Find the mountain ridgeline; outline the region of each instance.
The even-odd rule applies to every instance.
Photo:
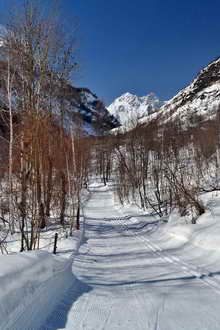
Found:
[[[134,94],[126,93],[115,99],[113,103],[107,108],[112,115],[117,118],[120,123],[126,126],[130,124],[128,122],[138,120],[153,113],[157,111],[163,103],[158,98],[153,92],[145,96],[140,97]]]
[[[121,124],[125,131],[129,130],[128,123],[135,120],[137,125],[144,125],[156,120],[160,123],[160,125],[177,122],[185,129],[188,127],[194,127],[208,120],[213,120],[218,113],[220,106],[220,58],[217,58],[199,72],[195,79],[185,88],[181,90],[171,99],[165,102],[160,101],[154,93],[150,93],[148,96],[139,97],[130,93],[126,93],[119,97],[110,105],[108,107],[109,112],[116,117]],[[132,129],[133,125],[129,128]]]
[[[183,89],[175,96],[164,104],[157,113],[157,117],[162,125],[170,122],[174,122],[178,121],[184,128],[190,127],[194,127],[208,120],[213,120],[218,113],[220,106],[220,59],[219,57],[204,68],[200,72],[190,85]],[[149,117],[146,121],[153,119]]]

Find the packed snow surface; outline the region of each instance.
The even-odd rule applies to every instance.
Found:
[[[91,189],[91,197],[85,208],[85,224],[79,248],[71,263],[71,270],[61,271],[52,291],[52,282],[44,282],[39,268],[39,280],[45,283],[32,303],[16,321],[12,313],[10,327],[0,327],[2,329],[45,329],[126,330],[177,330],[181,329],[192,330],[220,329],[220,316],[219,312],[220,296],[220,254],[219,243],[220,225],[218,220],[220,215],[220,206],[219,197],[211,194],[207,195],[204,201],[209,211],[200,218],[197,225],[186,224],[174,212],[167,223],[162,222],[153,215],[138,212],[135,207],[120,207],[115,201],[113,188],[94,185]],[[69,287],[62,290],[63,282]],[[59,294],[59,299],[52,299]],[[10,282],[14,279],[11,273]],[[8,307],[6,299],[5,308]],[[53,302],[52,307],[48,301]]]

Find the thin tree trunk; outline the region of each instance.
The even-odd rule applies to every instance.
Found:
[[[65,217],[66,201],[66,182],[65,175],[62,171],[61,176],[61,192],[60,209],[60,223],[63,227],[65,222]]]
[[[11,234],[14,234],[15,230],[14,224],[13,207],[13,202],[12,198],[13,190],[12,171],[13,161],[13,137],[14,139],[13,132],[13,125],[12,106],[11,99],[12,97],[11,92],[12,94],[11,85],[11,74],[10,69],[11,71],[10,64],[10,54],[8,56],[8,69],[7,76],[8,74],[7,85],[8,104],[9,108],[9,119],[10,131],[9,150],[9,222]],[[9,51],[10,52],[10,48]]]

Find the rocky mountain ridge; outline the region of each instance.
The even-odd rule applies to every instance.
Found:
[[[158,112],[156,117],[160,120],[161,123],[165,123],[170,121],[174,121],[178,120],[184,127],[195,125],[199,122],[204,121],[211,119],[216,115],[220,108],[220,56],[200,71],[196,78],[187,87],[183,89],[175,96],[163,105]],[[156,116],[150,118],[146,118],[146,121]]]
[[[145,96],[140,97],[134,94],[127,92],[116,99],[112,104],[107,107],[108,111],[123,125],[128,125],[130,121],[138,120],[157,111],[163,103],[162,103],[154,93],[151,93]]]
[[[109,112],[103,103],[90,89],[86,88],[77,88],[70,85],[68,87],[68,92],[66,98],[67,105],[66,110],[67,116],[66,120],[71,119],[74,121],[74,118],[77,117],[81,119],[84,130],[87,134],[98,134],[103,132],[120,126],[119,121],[111,114]]]

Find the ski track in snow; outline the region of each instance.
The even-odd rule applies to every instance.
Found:
[[[85,229],[80,248],[73,261],[72,270],[75,278],[70,289],[61,297],[59,302],[42,326],[36,329],[47,330],[63,329],[94,330],[176,330],[182,329],[191,330],[220,329],[220,318],[217,307],[220,303],[220,282],[213,273],[203,267],[185,261],[180,250],[178,255],[174,255],[167,250],[163,250],[150,234],[156,233],[159,225],[159,221],[152,221],[152,216],[144,217],[126,216],[114,206],[113,192],[109,188],[97,187],[93,191],[84,211],[85,217]]]
[[[181,268],[185,274],[191,276],[200,280],[210,287],[216,291],[216,293],[220,294],[220,281],[215,279],[208,278],[213,276],[213,273],[203,268],[189,264],[178,257],[174,256],[171,255],[162,250],[160,246],[154,243],[149,239],[138,235],[138,234],[134,232],[135,237],[143,243],[146,247],[149,251],[149,249],[153,251],[153,253],[161,258],[165,261],[172,264],[179,266],[180,270]],[[127,228],[128,224],[124,222],[123,227],[124,227],[124,231],[127,231]],[[128,221],[132,218],[128,217],[127,216]]]

